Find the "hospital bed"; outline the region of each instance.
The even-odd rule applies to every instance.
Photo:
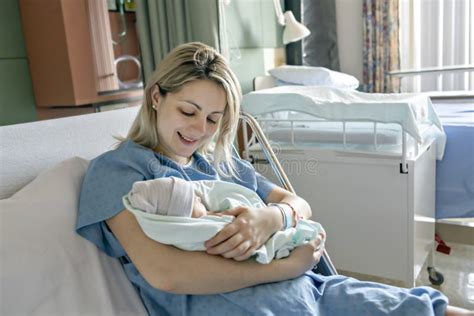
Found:
[[[118,259],[109,257],[75,233],[76,214],[81,183],[90,160],[106,151],[113,149],[117,141],[113,136],[125,136],[137,113],[136,107],[66,118],[0,127],[0,221],[1,225],[0,238],[0,315],[147,315],[146,311],[138,295],[126,276]],[[329,275],[337,273],[326,253],[317,268],[320,273]],[[267,149],[272,165],[277,171],[283,169],[272,158],[271,150]],[[283,172],[277,175],[291,191],[291,186]],[[249,124],[256,125],[250,116],[242,115]],[[260,142],[265,144],[265,137],[256,129]]]
[[[433,250],[434,246],[436,160],[442,158],[445,144],[445,134],[429,99],[423,96],[392,95],[391,101],[380,95],[368,96],[355,91],[344,91],[327,87],[289,86],[273,87],[272,79],[267,77],[256,78],[257,90],[244,96],[242,104],[243,109],[256,117],[263,129],[296,192],[310,203],[313,213],[313,219],[321,222],[328,232],[327,248],[338,269],[351,272],[391,279],[412,287],[423,266],[427,263],[430,281],[434,284],[443,283],[443,275],[434,268]],[[255,168],[270,179],[274,179],[260,150],[256,145],[257,141],[244,129],[244,157],[253,163]]]
[[[439,117],[447,136],[447,142],[446,151],[442,160],[437,161],[436,188],[436,219],[440,222],[449,222],[453,218],[474,218],[474,91],[467,90],[453,91],[442,91],[442,79],[455,73],[474,71],[474,67],[470,65],[453,65],[440,67],[390,71],[387,75],[391,77],[398,77],[402,79],[416,76],[422,78],[426,75],[437,75],[437,91],[426,92],[432,99],[435,110]]]
[[[447,139],[446,147],[443,159],[438,161],[436,167],[436,220],[456,218],[474,218],[474,98],[470,98],[433,100],[433,105],[446,133]]]

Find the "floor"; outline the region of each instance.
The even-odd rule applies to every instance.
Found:
[[[453,242],[445,240],[446,244],[451,248],[451,253],[447,255],[439,252],[435,252],[435,268],[444,275],[444,283],[439,286],[432,286],[428,278],[428,274],[425,266],[416,281],[416,286],[430,286],[439,290],[448,297],[451,305],[465,308],[469,310],[474,310],[474,229],[472,226],[469,232],[468,243]],[[352,276],[362,280],[366,280],[379,282],[399,286],[401,282],[344,271],[337,271],[341,274]]]
[[[435,268],[444,275],[444,283],[439,286],[432,286],[428,278],[428,273],[420,273],[415,285],[431,286],[443,292],[449,299],[451,305],[466,308],[470,310],[474,310],[474,246],[465,244],[446,242],[451,248],[450,256],[436,251],[435,258]]]

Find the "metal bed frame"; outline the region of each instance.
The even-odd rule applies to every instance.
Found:
[[[249,114],[242,112],[240,114],[240,119],[245,123],[243,130],[244,137],[247,137],[247,133],[245,125],[249,126],[259,143],[266,158],[267,158],[272,169],[282,186],[287,190],[293,193],[296,193],[272,148],[256,119]],[[320,261],[314,271],[323,275],[337,275],[337,272],[326,250],[324,250]],[[246,140],[243,144],[247,144]]]
[[[290,134],[291,144],[295,146],[294,133],[294,123],[303,122],[333,122],[328,120],[320,120],[316,119],[312,120],[308,119],[271,119],[259,119],[259,122],[263,123],[270,122],[281,122],[290,123]],[[408,135],[401,127],[401,164],[400,168],[402,173],[408,173],[407,161],[409,155],[408,150],[408,138],[412,137]],[[373,124],[372,140],[372,145],[375,152],[378,152],[380,147],[377,141],[377,137],[379,133],[377,128],[378,124],[383,124],[383,123],[368,121],[366,122]],[[346,125],[351,122],[360,123],[360,121],[336,121],[342,123],[342,144],[344,149],[347,149],[347,138]],[[256,138],[253,134],[249,141],[244,141],[245,159],[251,161],[251,159],[248,154],[250,146],[256,143]],[[414,156],[418,155],[420,148],[420,144],[416,141],[413,143],[414,147]],[[247,140],[248,135],[246,129],[243,129],[244,139]]]
[[[472,72],[474,71],[474,64],[467,64],[465,65],[459,65],[436,67],[430,67],[415,69],[394,70],[386,73],[389,78],[393,77],[402,79],[406,77],[421,76],[427,74],[437,74],[437,91],[429,92],[431,99],[460,98],[474,98],[474,94],[470,91],[466,90],[457,91],[457,94],[450,91],[441,91],[441,84],[442,76],[445,74]]]

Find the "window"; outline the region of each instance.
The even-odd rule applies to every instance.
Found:
[[[409,70],[421,70],[421,74],[415,76],[407,75],[402,77],[401,86],[401,92],[442,91],[474,91],[474,1],[468,0],[400,0],[400,63],[402,71]]]

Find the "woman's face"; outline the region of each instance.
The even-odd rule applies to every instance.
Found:
[[[215,82],[208,80],[197,80],[186,84],[177,92],[169,93],[164,96],[160,95],[158,86],[155,86],[152,91],[152,100],[157,112],[157,125],[160,147],[155,150],[163,154],[173,160],[179,163],[186,163],[196,150],[216,133],[220,121],[223,115],[227,101],[225,90]]]

